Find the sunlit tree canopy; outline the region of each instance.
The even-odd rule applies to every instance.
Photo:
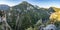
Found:
[[[58,21],[60,21],[60,9],[56,8],[54,8],[55,12],[51,14],[50,19],[54,19]]]

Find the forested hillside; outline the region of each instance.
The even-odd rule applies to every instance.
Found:
[[[51,13],[56,13],[58,17],[60,21],[60,10],[60,9],[55,10],[57,9],[53,7],[47,8],[40,8],[39,6],[35,6],[25,1],[23,1],[23,2],[15,6],[9,8],[11,9],[6,11],[7,16],[6,16],[8,24],[11,26],[12,30],[38,30],[39,26],[41,25],[45,25],[46,26],[49,22],[50,24],[50,20],[52,20],[54,18],[55,18],[54,21],[56,18],[55,17],[56,16]],[[59,12],[55,12],[58,10]],[[56,25],[57,27],[57,22]],[[58,15],[59,14],[59,17]],[[53,18],[52,17],[53,15]],[[59,22],[58,21],[58,23],[59,23]],[[58,13],[58,14],[57,14],[57,13]]]
[[[8,22],[13,29],[17,29],[22,30],[26,29],[30,27],[34,28],[35,24],[40,20],[43,21],[40,23],[45,23],[49,20],[50,12],[53,12],[52,8],[47,9],[43,8],[39,8],[39,9],[35,7],[35,6],[30,4],[27,2],[23,1],[23,2],[18,5],[17,5],[11,8],[13,9],[8,12],[12,14],[9,16],[8,15],[8,19],[11,21]],[[50,11],[50,9],[51,9],[51,10]],[[18,16],[19,16],[19,17],[18,18]],[[12,19],[9,19],[10,18]]]

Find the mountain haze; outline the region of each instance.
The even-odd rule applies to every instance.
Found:
[[[1,4],[0,6],[0,10],[9,10],[11,8],[7,5]]]

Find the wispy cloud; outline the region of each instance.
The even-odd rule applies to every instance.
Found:
[[[6,4],[10,6],[13,6],[19,3],[21,3],[19,2],[23,0],[0,0],[0,4]]]
[[[41,7],[48,7],[53,6],[60,7],[60,0],[0,0],[0,4],[6,4],[10,6],[13,6],[18,4],[23,1],[26,1],[34,5],[37,5]]]

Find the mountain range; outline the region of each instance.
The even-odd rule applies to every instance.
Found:
[[[56,12],[56,11],[60,11],[60,8],[50,7],[50,8],[41,8],[39,6],[36,5],[36,6],[33,5],[25,1],[23,1],[22,3],[18,4],[19,5],[13,6],[13,7],[10,7],[8,5],[0,5],[0,10],[10,10],[7,12],[7,21],[9,24],[13,29],[16,29],[15,27],[17,27],[17,30],[18,28],[21,28],[20,30],[24,30],[24,28],[28,28],[29,26],[32,26],[33,27],[39,20],[42,20],[42,23],[46,23],[47,21],[49,21],[49,18],[52,13]],[[18,16],[19,16],[19,19],[18,19]],[[11,15],[9,15],[10,13]],[[11,24],[11,23],[13,23]],[[17,22],[16,22],[17,21]],[[13,25],[12,25],[13,24]],[[18,26],[19,25],[19,26]]]
[[[9,10],[11,8],[7,5],[1,4],[0,6],[0,10]]]
[[[43,21],[49,19],[49,17],[51,13],[55,12],[55,11],[58,11],[56,10],[57,8],[54,7],[51,7],[47,9],[47,8],[41,8],[39,6],[35,6],[25,1],[23,1],[22,3],[18,4],[19,5],[13,6],[13,7],[10,7],[8,5],[0,5],[0,10],[9,10],[10,11],[10,8],[12,8],[12,11],[15,11],[16,12],[16,11],[19,12],[20,14],[26,14],[26,13],[29,13],[29,15],[34,16],[34,13],[36,13],[37,15],[35,15],[39,17],[38,21],[40,19],[40,17],[43,19]],[[58,8],[58,9],[60,9]],[[40,16],[40,17],[39,16]],[[42,16],[42,17],[41,17]]]

